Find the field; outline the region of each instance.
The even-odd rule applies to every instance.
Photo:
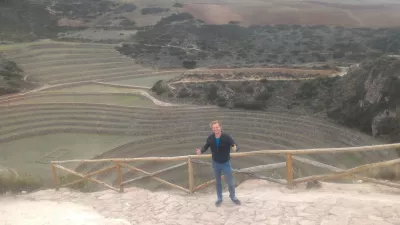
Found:
[[[171,79],[182,74],[178,73],[175,73],[177,74],[158,75],[160,76],[155,75],[150,77],[146,77],[129,79],[125,80],[114,81],[112,82],[116,84],[129,85],[133,85],[149,87],[153,86],[154,82],[154,80],[166,80]]]
[[[127,39],[132,35],[136,34],[136,30],[112,30],[92,29],[85,29],[87,30],[77,31],[71,31],[59,34],[58,37],[61,38],[65,38],[84,39],[88,39],[97,41],[104,40],[112,39],[115,40],[123,41]]]
[[[208,106],[168,105],[156,100],[145,91],[158,79],[169,79],[184,72],[175,70],[165,71],[141,67],[129,58],[119,55],[111,45],[43,41],[29,44],[10,46],[3,50],[9,58],[13,59],[24,69],[28,80],[35,80],[43,86],[39,89],[18,95],[4,97],[0,99],[0,139],[1,165],[14,168],[20,173],[30,173],[49,180],[51,173],[48,161],[55,160],[124,157],[169,156],[193,154],[196,147],[201,147],[210,131],[208,125],[209,121],[217,119],[222,120],[224,131],[231,133],[241,147],[243,151],[266,149],[291,149],[371,145],[382,143],[366,135],[311,116],[278,111],[255,112],[240,110],[232,110]],[[383,152],[362,153],[312,156],[309,157],[325,163],[344,168],[394,157],[393,153],[387,155]],[[280,156],[274,157],[251,157],[233,160],[233,167],[240,168],[284,161]],[[180,184],[186,180],[185,169],[168,172],[160,177]],[[80,172],[91,172],[108,164],[95,164],[84,166],[76,164],[69,166]],[[136,165],[145,170],[152,171],[166,167],[168,164],[141,163]],[[211,168],[198,166],[196,170],[199,178],[205,180],[211,178]],[[322,173],[296,163],[296,175]],[[137,184],[154,190],[165,186],[145,180]],[[115,182],[115,173],[99,177],[109,182]],[[278,170],[266,175],[281,177],[283,171]],[[140,175],[125,174],[125,179]]]
[[[183,11],[191,13],[197,18],[201,19],[210,24],[225,24],[231,21],[239,21],[243,26],[256,25],[279,24],[323,25],[334,25],[346,27],[395,27],[399,26],[400,17],[398,13],[400,6],[397,1],[381,1],[377,2],[355,1],[351,2],[347,1],[327,1],[321,0],[309,1],[305,0],[301,1],[266,1],[252,0],[246,1],[231,0],[227,1],[188,2],[184,7]]]
[[[144,68],[134,63],[132,59],[123,56],[114,50],[115,45],[81,43],[72,43],[58,42],[42,41],[37,43],[33,43],[18,50],[12,53],[8,52],[10,59],[18,63],[23,70],[26,71],[27,79],[36,81],[43,84],[48,84],[52,85],[57,84],[101,79],[119,77],[133,77],[140,74],[143,75]]]

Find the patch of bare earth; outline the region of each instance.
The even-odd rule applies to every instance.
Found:
[[[195,18],[203,20],[205,23],[212,24],[226,24],[230,21],[242,21],[242,19],[240,15],[232,11],[231,7],[229,5],[209,4],[201,4],[189,3],[184,5],[183,11],[187,12],[192,14]]]
[[[58,26],[77,27],[82,27],[86,26],[83,21],[79,20],[74,20],[66,18],[62,18],[60,19],[59,19],[57,23],[58,23]]]
[[[400,26],[400,4],[369,4],[363,5],[361,4],[333,3],[315,0],[317,1],[249,1],[244,4],[241,2],[229,1],[222,4],[210,3],[203,4],[197,3],[186,3],[183,11],[191,13],[195,18],[200,19],[209,24],[226,24],[230,21],[240,21],[241,25],[245,26],[254,25],[295,24],[306,25],[333,25],[347,27],[395,27]]]
[[[326,69],[327,70],[319,69],[321,70],[311,69],[306,69],[284,68],[246,68],[224,69],[208,69],[200,68],[198,69],[190,70],[184,73],[187,74],[201,73],[204,74],[215,74],[219,73],[226,74],[237,73],[241,72],[248,73],[266,72],[270,73],[277,72],[285,73],[297,75],[305,75],[316,74],[329,76],[335,74],[336,72],[337,71]]]

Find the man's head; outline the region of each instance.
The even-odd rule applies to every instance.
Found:
[[[214,133],[214,134],[218,135],[221,134],[222,128],[221,123],[217,120],[213,121],[210,124],[210,126],[212,130]]]

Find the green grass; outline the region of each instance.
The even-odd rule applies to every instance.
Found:
[[[56,89],[52,89],[41,91],[44,92],[67,93],[89,93],[93,92],[98,93],[134,93],[138,92],[138,90],[133,88],[115,87],[108,86],[96,84],[88,84],[90,85],[85,85],[70,87],[61,87]]]
[[[62,64],[49,66],[45,66],[40,68],[33,69],[37,73],[49,74],[48,73],[54,74],[60,71],[68,71],[75,70],[82,71],[101,68],[108,68],[113,67],[117,68],[125,66],[131,66],[133,63],[130,61],[126,61],[122,58],[121,60],[121,58],[117,60],[113,59],[109,59],[109,62],[99,63],[98,62],[92,63],[79,64],[69,63]]]
[[[61,96],[37,96],[7,103],[11,105],[20,104],[29,104],[52,103],[84,103],[105,104],[109,104],[125,106],[153,107],[156,105],[151,101],[142,97],[137,96],[103,95],[98,95],[92,94],[94,95],[89,95],[67,96],[69,95]]]
[[[93,56],[93,53],[84,53],[72,54],[64,53],[60,53],[58,54],[51,54],[36,56],[33,57],[20,59],[21,58],[16,59],[19,63],[23,64],[26,63],[41,62],[45,62],[53,60],[68,59],[85,59],[89,57]],[[107,57],[115,57],[115,56],[114,52],[108,52],[110,53],[100,54],[96,54],[96,57],[102,56]]]
[[[51,169],[49,164],[39,163],[35,162],[44,156],[58,149],[67,149],[66,154],[58,159],[52,159],[55,160],[80,159],[88,159],[128,142],[140,139],[142,137],[136,137],[112,135],[82,134],[61,133],[59,134],[51,134],[27,138],[0,144],[0,164],[14,169],[22,174],[27,173],[35,177],[40,177],[44,179],[48,179],[51,178]],[[76,165],[68,163],[67,167],[72,168]]]
[[[74,45],[79,46],[79,43],[70,42],[54,41],[46,39],[42,40],[33,42],[27,42],[10,44],[4,45],[0,45],[0,51],[15,50],[26,47],[43,44],[57,44],[70,45]]]
[[[30,43],[15,43],[17,44],[12,44],[0,45],[0,51],[11,51],[21,49],[21,48],[29,46]]]
[[[173,77],[181,75],[181,73],[176,73],[178,74],[173,74],[161,75],[153,76],[149,75],[148,77],[134,78],[123,80],[114,81],[110,81],[110,83],[126,85],[130,85],[143,86],[152,87],[154,83],[158,81],[159,80],[167,80],[173,78]]]

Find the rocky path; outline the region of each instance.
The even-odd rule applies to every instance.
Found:
[[[110,191],[92,193],[78,193],[64,189],[57,191],[49,190],[13,197],[0,197],[0,224],[14,225],[25,224],[42,225],[46,224],[103,225],[133,225],[137,224],[146,225],[192,224],[197,225],[201,224],[248,225],[266,224],[271,225],[394,225],[400,224],[400,190],[386,188],[364,184],[356,184],[344,185],[323,183],[323,188],[307,190],[299,186],[293,190],[289,190],[282,186],[258,180],[251,180],[244,183],[237,188],[237,194],[243,203],[240,207],[235,205],[228,199],[228,193],[224,192],[224,201],[221,207],[214,207],[215,193],[197,193],[190,195],[179,192],[153,192],[136,188],[127,188],[123,194]]]

